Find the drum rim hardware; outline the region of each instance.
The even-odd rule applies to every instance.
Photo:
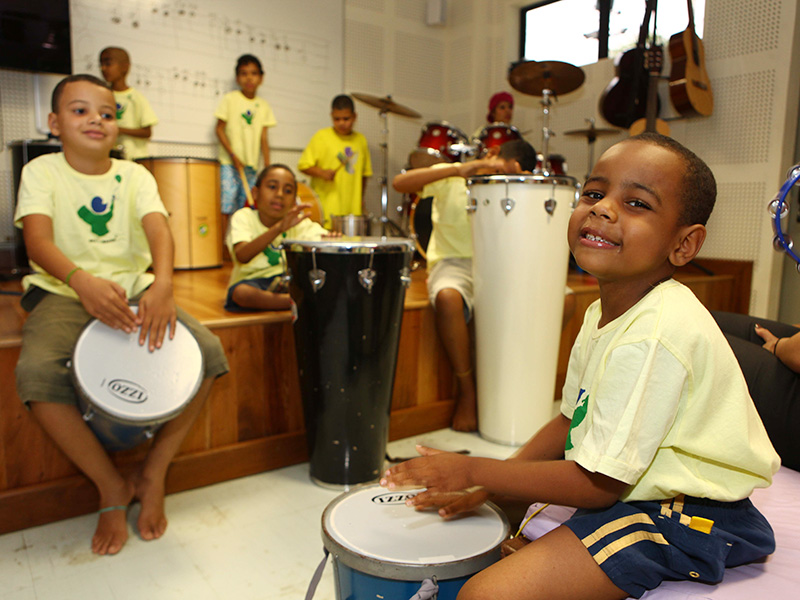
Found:
[[[374,248],[370,248],[369,257],[369,262],[368,267],[361,269],[357,272],[360,285],[367,290],[368,294],[371,294],[377,275],[376,271],[372,268],[374,260]]]
[[[283,250],[294,250],[299,248],[321,253],[348,254],[363,254],[370,253],[379,248],[384,252],[413,252],[414,248],[413,243],[410,239],[403,237],[357,236],[350,237],[343,236],[335,239],[314,241],[308,240],[286,239],[280,244]]]

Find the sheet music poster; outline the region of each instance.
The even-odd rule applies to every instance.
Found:
[[[160,121],[154,129],[153,140],[186,143],[215,143],[213,114],[224,93],[237,89],[234,71],[237,57],[248,52],[261,60],[266,75],[257,93],[272,106],[278,125],[270,129],[270,146],[278,148],[302,149],[316,130],[330,123],[330,102],[343,88],[343,4],[341,0],[130,0],[71,0],[73,73],[87,72],[100,76],[99,53],[106,46],[120,46],[131,55],[131,68],[126,82],[146,95]]]

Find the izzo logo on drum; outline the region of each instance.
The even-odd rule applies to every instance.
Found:
[[[404,504],[409,499],[414,497],[418,494],[416,492],[412,493],[386,493],[375,496],[371,499],[373,503],[382,504]]]
[[[121,379],[110,380],[106,386],[110,393],[116,397],[124,401],[136,404],[144,403],[148,400],[149,394],[145,388],[134,382]]]

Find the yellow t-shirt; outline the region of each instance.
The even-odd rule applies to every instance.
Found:
[[[370,155],[366,138],[356,131],[346,136],[339,135],[331,126],[316,132],[303,152],[298,162],[298,168],[301,172],[313,166],[325,169],[338,169],[333,181],[328,181],[315,177],[311,177],[311,187],[318,195],[324,211],[326,225],[330,225],[330,217],[334,215],[361,214],[363,178],[372,175]]]
[[[225,132],[237,157],[247,166],[257,169],[259,165],[259,159],[261,151],[261,132],[266,127],[271,127],[277,124],[274,114],[269,104],[264,99],[257,96],[250,100],[238,89],[225,95],[214,113],[216,118],[226,123]],[[232,165],[231,157],[221,144],[218,144],[218,157],[222,165]]]
[[[116,113],[118,125],[123,128],[136,129],[155,125],[158,123],[158,119],[146,98],[133,87],[126,90],[113,92],[116,104]],[[149,156],[149,139],[120,134],[117,141],[123,145],[126,159],[131,160]]]
[[[285,260],[280,245],[284,239],[318,241],[323,234],[330,233],[317,223],[307,218],[274,240],[270,246],[247,263],[240,263],[236,258],[234,246],[242,242],[250,242],[269,229],[261,222],[258,210],[246,207],[236,211],[232,216],[230,222],[230,229],[226,241],[233,263],[233,268],[228,286],[229,287],[243,280],[275,277],[285,271]]]
[[[467,199],[467,190],[466,179],[455,176],[445,178],[426,185],[420,193],[420,198],[433,197],[432,208],[432,232],[426,252],[428,269],[432,268],[439,260],[446,258],[471,258],[473,254],[471,227],[466,209]],[[449,163],[433,164],[433,168],[445,168],[453,165]]]
[[[721,501],[736,501],[749,496],[755,487],[767,487],[780,464],[754,405],[735,356],[712,316],[689,289],[672,279],[657,286],[627,312],[602,327],[598,327],[601,311],[599,299],[587,309],[582,327],[572,349],[562,396],[561,414],[572,420],[564,456],[590,471],[601,473],[630,485],[621,497],[621,501],[660,500],[682,494]]]
[[[153,211],[167,216],[152,175],[138,163],[113,159],[111,168],[103,175],[86,175],[75,170],[67,162],[63,153],[52,153],[34,159],[23,168],[14,220],[16,226],[22,229],[22,217],[34,214],[46,215],[52,219],[54,241],[57,247],[78,266],[96,276],[116,282],[132,297],[145,289],[155,278],[146,272],[152,261],[149,245],[142,224],[142,218]],[[34,273],[23,278],[24,289],[34,285],[56,294],[77,298],[77,294],[68,286],[31,261]]]

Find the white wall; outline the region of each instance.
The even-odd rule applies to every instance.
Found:
[[[776,318],[779,309],[783,256],[772,251],[772,232],[765,207],[784,180],[786,169],[793,164],[798,120],[798,9],[796,0],[707,0],[704,42],[707,66],[716,102],[712,117],[671,121],[672,135],[707,160],[717,177],[719,189],[717,206],[709,224],[709,235],[701,257],[755,261],[751,313]],[[444,26],[425,25],[426,0],[345,0],[344,91],[386,96],[423,114],[419,120],[389,114],[387,139],[389,181],[405,164],[427,121],[449,120],[469,135],[484,123],[488,96],[499,90],[513,91],[517,104],[514,123],[538,149],[541,145],[542,114],[539,98],[514,92],[506,81],[509,65],[518,58],[518,10],[525,0],[448,0]],[[587,79],[581,88],[560,98],[552,110],[550,128],[556,132],[550,151],[566,156],[570,174],[582,179],[588,166],[587,144],[584,139],[564,136],[563,132],[584,127],[586,118],[596,118],[598,127],[607,127],[597,109],[599,97],[615,72],[610,60],[583,68]],[[10,160],[5,145],[10,140],[37,136],[33,122],[32,75],[0,70],[0,242],[11,234]],[[383,172],[382,150],[383,126],[376,109],[357,101],[358,125],[370,142],[375,174],[368,188],[367,202],[371,212],[380,213],[379,179]],[[153,154],[213,157],[213,146],[154,144]],[[300,148],[276,151],[273,159],[295,164]],[[596,143],[595,160],[604,149],[625,136],[602,137]],[[686,10],[683,2],[661,3],[660,10]],[[402,197],[390,189],[391,210],[402,203]],[[662,88],[662,106],[669,109],[668,92]],[[320,127],[327,125],[327,115],[319,115]],[[677,116],[668,110],[662,116]]]

